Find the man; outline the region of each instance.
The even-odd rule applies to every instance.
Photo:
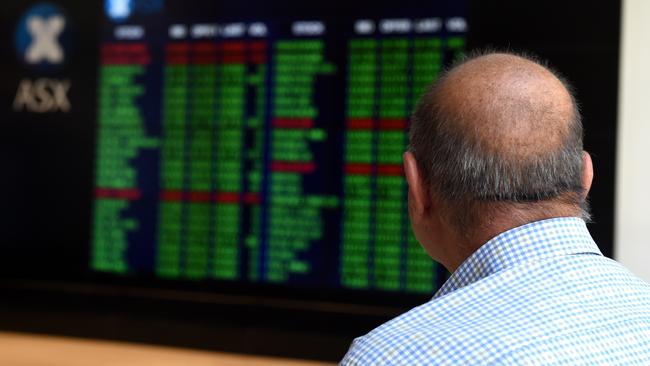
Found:
[[[469,58],[443,75],[422,98],[413,115],[409,151],[404,154],[404,169],[409,188],[409,211],[415,236],[431,257],[442,264],[453,274],[430,302],[413,309],[355,340],[342,365],[541,365],[556,364],[579,365],[650,365],[650,286],[634,276],[618,263],[603,256],[587,231],[584,220],[588,219],[586,196],[592,181],[591,157],[582,150],[582,127],[576,103],[566,84],[554,73],[532,60],[510,54],[492,53]]]

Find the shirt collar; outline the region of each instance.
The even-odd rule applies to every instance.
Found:
[[[484,244],[461,264],[435,295],[434,299],[442,296],[480,280],[490,275],[523,262],[573,254],[588,253],[602,255],[589,233],[583,220],[575,217],[563,217],[538,221],[514,228],[500,234]]]

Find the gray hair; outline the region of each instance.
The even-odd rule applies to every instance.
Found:
[[[513,207],[532,208],[538,203],[560,201],[577,206],[583,219],[590,220],[589,210],[582,185],[583,130],[579,108],[568,83],[555,72],[551,71],[565,86],[572,100],[573,111],[561,146],[546,153],[530,155],[524,158],[510,156],[501,149],[489,149],[471,137],[469,133],[461,128],[460,116],[448,112],[441,106],[440,87],[450,74],[448,70],[426,91],[413,112],[411,119],[409,151],[413,153],[419,166],[425,183],[441,197],[450,220],[460,231],[466,233],[478,225],[496,209],[503,211]],[[477,56],[460,61],[461,64]],[[523,57],[539,64],[527,56]]]

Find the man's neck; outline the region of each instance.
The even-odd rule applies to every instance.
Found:
[[[482,226],[473,231],[470,237],[465,236],[451,229],[447,235],[444,242],[449,243],[444,253],[446,257],[441,263],[452,273],[470,256],[486,243],[497,236],[511,229],[534,222],[559,217],[579,217],[579,212],[574,206],[560,205],[554,205],[551,207],[545,207],[545,205],[539,205],[533,210],[522,205],[522,207],[512,207],[512,209],[492,215],[491,219],[484,221]]]

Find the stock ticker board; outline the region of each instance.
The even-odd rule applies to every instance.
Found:
[[[329,19],[302,19],[190,22],[169,12],[163,17],[150,15],[141,23],[105,20],[100,51],[94,208],[90,265],[93,271],[117,274],[143,273],[165,279],[234,281],[431,294],[439,284],[437,264],[428,257],[412,235],[407,210],[407,187],[402,175],[401,156],[406,147],[408,116],[424,89],[450,61],[462,54],[465,46],[466,23],[461,14],[438,15],[434,10],[409,17],[364,17]]]

